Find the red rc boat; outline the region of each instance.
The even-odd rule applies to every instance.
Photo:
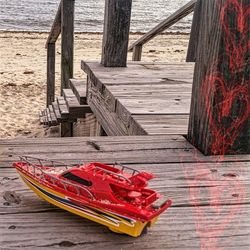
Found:
[[[146,188],[148,180],[152,179],[153,175],[149,173],[136,170],[119,164],[107,165],[95,162],[84,165],[67,166],[59,162],[49,161],[31,157],[21,156],[19,162],[12,163],[24,181],[35,193],[47,201],[63,209],[106,226],[114,232],[127,234],[136,237],[141,235],[142,231],[155,223],[159,215],[165,211],[171,204],[171,200],[165,199],[152,189]]]

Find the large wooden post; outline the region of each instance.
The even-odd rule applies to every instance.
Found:
[[[132,0],[106,0],[105,3],[104,31],[103,35],[102,58],[101,63],[106,67],[126,67],[129,36],[130,23]]]
[[[62,0],[61,5],[62,3],[61,10],[61,95],[63,94],[62,91],[65,88],[69,88],[69,79],[74,77],[73,76],[73,62],[74,40],[74,0]]]
[[[249,138],[250,140],[250,126],[249,117],[250,111],[249,88],[250,83],[249,49],[249,0],[213,0],[207,1],[199,0],[197,4],[202,4],[198,14],[200,18],[198,44],[195,58],[196,62],[192,95],[191,108],[188,135],[188,140],[206,155],[211,154],[233,154],[250,153]]]
[[[52,104],[53,101],[54,103],[55,95],[55,43],[51,43],[47,44],[47,107]]]

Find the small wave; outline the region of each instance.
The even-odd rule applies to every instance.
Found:
[[[49,32],[59,4],[60,0],[28,0],[24,1],[16,0],[8,1],[4,0],[0,0],[0,4],[1,8],[0,13],[0,30],[31,31],[42,31]],[[188,2],[190,0],[156,0],[152,1],[138,0],[133,0],[133,4],[131,22],[131,32],[146,32],[155,26],[176,10]],[[104,2],[106,1],[100,0],[85,0],[87,1],[76,0],[75,13],[75,31],[80,32],[103,32]],[[189,33],[190,31],[192,16],[190,16],[185,18],[178,23],[167,30],[166,32],[180,32]]]

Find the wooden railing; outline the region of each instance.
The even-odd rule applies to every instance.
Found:
[[[47,108],[54,101],[55,97],[55,62],[56,52],[55,45],[58,38],[61,33],[61,95],[63,88],[69,88],[68,83],[69,79],[73,77],[73,61],[74,39],[74,0],[61,0],[59,7],[50,32],[46,43],[47,53]]]
[[[144,35],[131,45],[129,46],[128,51],[133,51],[133,56],[132,60],[135,61],[139,61],[141,60],[142,50],[142,46],[161,33],[165,30],[173,25],[180,20],[185,17],[189,14],[194,11],[195,3],[196,5],[197,0],[191,0],[191,1],[187,3],[187,4],[177,11],[170,16],[155,27]]]
[[[102,53],[102,58],[101,63],[106,67],[126,67],[127,55],[127,50],[132,51],[133,49],[133,61],[141,61],[142,46],[156,36],[192,12],[197,1],[198,0],[192,0],[184,6],[139,39],[128,48],[128,44],[130,20],[132,0],[122,1],[124,0],[108,0],[106,2],[104,24],[103,44]],[[69,88],[68,82],[70,78],[73,78],[73,61],[74,39],[74,0],[61,0],[59,7],[46,43],[47,53],[47,107],[52,104],[55,98],[55,62],[56,52],[55,45],[60,33],[61,35],[61,95],[64,88]]]
[[[21,171],[23,171],[27,174],[32,175],[33,178],[40,182],[47,184],[52,184],[57,187],[62,188],[64,191],[74,193],[80,196],[84,195],[85,196],[91,199],[95,199],[94,195],[92,193],[88,188],[81,185],[77,184],[71,182],[54,175],[55,172],[59,173],[58,172],[58,167],[62,167],[63,165],[63,168],[59,168],[64,171],[68,170],[68,168],[73,167],[77,167],[74,164],[70,165],[65,165],[62,163],[55,161],[46,160],[33,157],[25,156],[20,156],[20,158],[22,165]],[[46,170],[47,169],[42,167],[50,167],[50,171]],[[52,165],[46,165],[49,161]],[[80,165],[77,166],[78,167],[80,167]],[[39,164],[36,163],[38,162]]]

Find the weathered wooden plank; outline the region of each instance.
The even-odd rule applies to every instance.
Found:
[[[7,141],[1,140],[2,150],[0,154],[0,159],[3,160],[7,158],[10,162],[18,158],[15,156],[29,151],[29,155],[34,155],[44,158],[60,159],[60,153],[62,155],[64,160],[75,162],[80,160],[89,161],[95,157],[97,161],[109,162],[108,158],[111,157],[112,161],[116,161],[126,163],[143,163],[147,164],[155,162],[155,163],[192,162],[218,162],[218,160],[225,162],[235,162],[250,161],[249,155],[231,156],[225,156],[222,160],[220,157],[214,156],[207,157],[198,151],[182,137],[177,135],[168,136],[162,135],[160,136],[119,137],[75,138],[64,138],[63,140],[59,138],[43,139],[22,139],[22,147],[20,147],[20,140]],[[91,147],[86,147],[89,141],[93,141],[97,144],[100,150],[96,150],[94,152]],[[97,151],[100,153],[96,156]],[[72,147],[72,151],[68,149]]]
[[[89,106],[85,104],[86,105],[80,105],[75,95],[71,89],[63,89],[63,95],[65,99],[66,104],[68,109],[69,115],[72,118],[84,118],[87,112],[88,113],[92,113],[92,111]]]
[[[2,246],[6,249],[17,248],[20,244],[20,239],[22,239],[22,246],[26,249],[33,249],[37,247],[44,249],[56,249],[59,247],[65,247],[70,246],[76,249],[82,249],[83,246],[88,249],[120,249],[132,247],[138,249],[200,249],[201,245],[210,246],[211,242],[216,243],[216,246],[225,247],[232,250],[241,248],[246,250],[249,246],[249,235],[246,231],[248,228],[249,207],[240,206],[240,209],[244,211],[236,218],[237,223],[230,223],[230,227],[220,231],[217,237],[215,234],[207,233],[200,234],[195,232],[195,223],[191,208],[172,208],[161,217],[156,225],[149,230],[148,234],[138,239],[112,233],[106,228],[94,223],[63,211],[42,213],[29,214],[9,215],[5,215],[1,217],[1,227],[3,242]],[[220,228],[220,220],[214,222],[213,228]],[[213,214],[208,214],[207,221],[213,221]],[[223,214],[218,218],[223,218]],[[50,230],[48,230],[48,221]],[[242,227],[238,226],[242,223]]]
[[[188,114],[184,115],[168,114],[170,115],[151,115],[147,114],[143,115],[139,115],[132,115],[133,119],[150,135],[165,134],[173,134],[186,135],[187,133],[189,115]]]
[[[182,164],[171,163],[167,164],[151,164],[147,165],[141,164],[131,165],[127,164],[128,167],[132,167],[140,171],[154,172],[155,178],[149,182],[149,186],[154,189],[159,191],[164,196],[174,199],[173,207],[183,207],[192,206],[196,199],[199,200],[199,206],[207,206],[210,204],[215,204],[217,197],[211,193],[206,195],[206,191],[222,192],[223,196],[217,201],[217,205],[242,204],[250,204],[250,184],[249,180],[250,176],[250,172],[247,163],[242,163],[235,168],[235,163],[224,163],[218,164],[215,168],[214,164],[208,163],[198,164],[200,163],[184,163]],[[30,205],[32,208],[32,200],[29,198],[32,197],[36,202],[35,210],[40,211],[38,204],[41,204],[40,199],[36,200],[36,196],[26,187],[18,176],[17,172],[12,168],[5,168],[0,170],[2,174],[0,180],[1,184],[0,191],[2,193],[10,191],[15,192],[19,195],[20,199],[25,198],[25,202],[15,203],[8,207],[8,213],[15,213],[22,212],[23,209],[28,210]],[[0,195],[0,214],[6,214],[6,205],[3,197]],[[189,194],[190,190],[200,189],[196,197],[193,197]],[[44,209],[48,208],[51,206],[45,206]],[[238,185],[238,189],[236,190],[236,185]]]
[[[117,97],[124,96],[130,96],[128,97],[135,96],[154,96],[152,97],[163,95],[179,94],[180,95],[185,94],[190,94],[191,97],[192,86],[188,83],[175,81],[168,81],[166,80],[161,83],[155,84],[154,82],[150,83],[138,84],[136,83],[132,85],[128,84],[110,85],[106,85],[108,90]]]
[[[128,50],[131,51],[132,51],[135,46],[139,45],[143,45],[162,32],[189,14],[194,10],[194,7],[197,1],[198,0],[193,0],[189,2],[184,6],[178,10],[151,30],[131,45],[130,45]]]
[[[38,138],[35,140],[32,138],[22,138],[22,142],[28,145],[29,144],[35,144],[39,145],[44,144],[53,144],[54,146],[53,142],[57,144],[64,145],[74,142],[77,144],[78,143],[83,143],[87,141],[89,138],[89,140],[94,139],[97,141],[101,142],[105,145],[114,144],[119,144],[130,143],[134,141],[136,145],[142,144],[146,144],[150,142],[160,142],[168,144],[168,142],[179,142],[183,143],[185,142],[193,148],[193,146],[189,143],[186,140],[183,136],[178,135],[172,136],[174,135],[165,135],[163,136],[142,136],[120,137],[111,137],[83,138],[79,138],[75,139],[73,138],[64,138],[63,140],[60,138]],[[13,145],[20,146],[20,139],[16,138],[17,139],[0,139],[0,145],[4,147],[7,145]]]
[[[51,125],[53,126],[58,125],[58,122],[56,116],[54,112],[53,106],[51,105],[49,105],[49,109],[51,120]]]
[[[26,249],[51,249],[70,246],[76,249],[82,249],[83,245],[89,249],[95,249],[100,247],[104,249],[118,249],[131,247],[141,249],[196,249],[203,247],[210,249],[226,248],[231,249],[248,249],[250,245],[249,228],[250,222],[249,205],[250,179],[249,162],[240,162],[240,158],[246,160],[246,155],[234,157],[236,162],[231,162],[233,156],[225,156],[224,160],[214,156],[205,156],[196,150],[182,136],[164,136],[108,137],[84,138],[47,138],[35,139],[29,138],[9,140],[0,140],[0,155],[5,157],[0,159],[1,163],[0,192],[0,223],[1,245],[3,249],[17,248],[21,246]],[[20,150],[27,151],[32,155],[46,156],[49,151],[51,157],[62,161],[78,163],[80,157],[86,161],[105,161],[109,164],[120,158],[123,163],[123,154],[130,163],[129,165],[141,170],[151,171],[156,175],[156,179],[152,180],[150,186],[173,200],[173,205],[167,212],[162,215],[156,225],[149,229],[149,233],[137,239],[111,233],[108,229],[92,222],[58,209],[41,200],[22,183],[15,171],[11,166],[11,161],[16,160]],[[168,157],[170,148],[177,159],[174,163],[172,157]],[[8,191],[14,192],[14,198],[6,196]],[[99,151],[88,142],[91,141],[98,145]],[[188,164],[187,158],[193,159]],[[13,157],[9,157],[12,151]],[[105,152],[106,157],[102,157]]]
[[[74,0],[61,0],[61,20],[62,18],[61,27],[61,95],[64,88],[69,88],[69,79],[73,78],[73,63],[74,41]]]
[[[45,111],[46,116],[47,120],[46,118],[47,124],[49,126],[51,126],[52,120],[50,115],[49,108],[46,108]]]
[[[133,114],[189,114],[190,106],[190,96],[185,96],[177,94],[175,95],[163,95],[159,97],[154,97],[150,98],[150,96],[146,98],[140,96],[132,98],[121,97],[117,100],[116,107],[118,108],[120,105],[130,113]],[[169,99],[161,99],[165,97]]]
[[[48,44],[47,45],[47,99],[46,104],[47,102],[47,107],[53,103],[55,99],[55,43],[50,43]]]
[[[129,83],[133,84],[148,83],[154,83],[174,80],[186,82],[191,83],[193,82],[193,77],[194,63],[177,63],[173,64],[169,63],[164,63],[162,64],[138,62],[134,63],[130,62],[128,63],[127,68],[114,68],[104,67],[100,64],[96,62],[89,62],[81,61],[81,67],[85,72],[90,77],[92,81],[98,81],[102,83],[109,84],[120,84]]]
[[[86,95],[86,81],[83,80],[71,79],[70,78],[69,83],[70,87],[77,98],[79,103],[80,104],[82,105],[87,104]]]
[[[78,121],[74,123],[73,132],[73,137],[77,137],[82,136],[80,137],[87,136],[97,136],[97,123],[98,123],[94,114],[86,114],[85,118],[81,118],[76,120]]]
[[[188,48],[186,60],[186,62],[195,62],[196,60],[196,53],[198,45],[200,29],[200,22],[201,16],[199,15],[203,12],[201,10],[202,5],[202,1],[198,1],[195,6],[195,8],[193,18],[191,31]]]
[[[61,32],[61,7],[62,5],[60,1],[59,5],[54,21],[48,38],[46,44],[46,49],[48,45],[51,44],[55,43]]]
[[[114,112],[110,112],[109,108],[108,110],[105,103],[98,93],[98,91],[93,98],[93,93],[91,89],[89,89],[91,97],[92,98],[88,100],[89,105],[96,117],[99,123],[101,123],[106,133],[111,136],[112,135],[127,135],[126,128],[122,123],[119,118]]]
[[[57,102],[61,117],[66,119],[69,118],[69,113],[66,103],[65,99],[62,97],[57,97]]]
[[[103,34],[102,57],[101,62],[105,67],[126,67],[129,35],[130,23],[132,0],[106,0],[105,3],[104,31]]]
[[[52,103],[52,105],[56,118],[58,122],[60,122],[62,118],[60,112],[59,107],[57,101],[56,101]]]
[[[188,137],[191,142],[206,154],[233,154],[250,153],[250,125],[249,79],[249,65],[247,57],[249,40],[248,33],[249,16],[241,14],[247,12],[248,6],[247,1],[236,2],[224,0],[214,1],[202,1],[200,17],[200,32],[196,57],[196,66],[195,70]]]
[[[132,61],[141,61],[142,51],[142,45],[137,45],[133,48]]]

